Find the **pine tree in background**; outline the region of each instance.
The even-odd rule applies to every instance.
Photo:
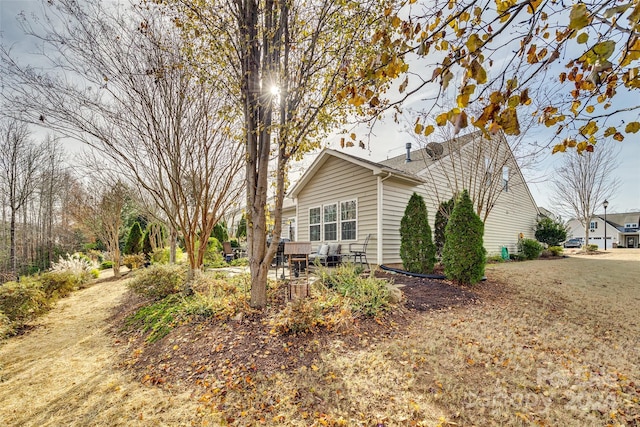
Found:
[[[422,197],[414,192],[408,203],[403,217],[401,221],[400,233],[401,237],[400,254],[403,264],[405,270],[416,273],[432,273],[436,259],[435,256],[435,246],[432,240],[432,233],[428,221],[428,214],[426,206]]]
[[[142,230],[139,223],[135,222],[132,226],[130,230],[125,244],[124,253],[127,254],[136,254],[142,252]]]
[[[224,242],[229,241],[229,238],[227,230],[226,223],[224,222],[219,222],[217,223],[216,223],[213,229],[210,237],[215,237],[218,241],[219,242]]]
[[[153,251],[153,250],[151,242],[151,231],[148,227],[144,234],[142,246],[142,251],[148,258]]]
[[[453,210],[455,203],[455,199],[451,198],[450,200],[440,203],[438,211],[436,213],[434,227],[434,244],[435,242],[437,256],[441,258],[444,245],[445,241],[445,229],[450,216]]]
[[[247,237],[247,227],[246,218],[244,214],[243,214],[239,222],[236,234],[236,238],[240,240]]]
[[[473,203],[469,197],[467,190],[464,190],[456,202],[453,210],[445,229],[445,241],[443,249],[442,261],[445,274],[448,278],[462,284],[474,284],[480,281],[484,274],[486,259],[486,251],[483,246],[484,224],[474,210]]]

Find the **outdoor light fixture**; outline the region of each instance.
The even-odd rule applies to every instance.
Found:
[[[608,202],[605,198],[605,201],[603,202],[604,212],[605,210],[604,217],[604,249],[606,252],[607,248],[607,212]]]

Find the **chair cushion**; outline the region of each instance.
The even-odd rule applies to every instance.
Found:
[[[328,246],[328,256],[335,256],[339,254],[340,253],[340,249],[341,247],[339,243],[330,243]]]
[[[328,254],[329,250],[329,245],[325,244],[322,244],[319,249],[318,251],[318,255],[321,256],[325,256]]]

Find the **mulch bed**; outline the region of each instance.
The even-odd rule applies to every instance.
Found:
[[[155,343],[145,343],[145,335],[137,331],[124,332],[122,328],[126,317],[140,307],[141,300],[132,295],[114,314],[112,320],[116,344],[128,346],[122,358],[122,365],[133,371],[134,375],[143,382],[170,388],[190,388],[221,372],[234,373],[244,372],[268,374],[282,370],[292,370],[304,366],[310,366],[326,348],[335,348],[337,342],[344,349],[359,349],[387,339],[400,337],[419,313],[476,303],[482,299],[477,292],[442,280],[419,278],[404,275],[378,271],[375,276],[391,280],[402,289],[406,299],[403,307],[397,308],[382,319],[360,319],[346,331],[339,332],[320,329],[309,334],[287,335],[274,335],[262,313],[256,313],[222,324],[206,321],[198,323],[194,322],[175,328],[169,335]]]

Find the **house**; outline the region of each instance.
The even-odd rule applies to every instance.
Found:
[[[597,245],[599,249],[605,249],[605,233],[606,235],[606,248],[624,247],[629,248],[636,248],[640,247],[640,212],[630,212],[626,213],[615,213],[606,215],[606,223],[604,215],[594,215],[589,222],[589,237],[588,244]],[[585,237],[585,228],[579,220],[575,219],[571,219],[568,223],[568,237]]]
[[[488,254],[499,254],[504,245],[511,252],[515,252],[519,237],[533,238],[539,212],[504,136],[500,134],[487,138],[478,132],[455,138],[442,144],[431,143],[417,150],[411,150],[411,144],[406,145],[407,153],[381,162],[374,162],[331,149],[323,150],[288,194],[296,204],[296,240],[316,242],[340,242],[345,253],[350,243],[363,242],[368,235],[372,235],[367,250],[367,258],[371,264],[389,264],[400,263],[400,224],[407,203],[413,192],[421,194],[426,202],[432,229],[438,205],[463,189],[469,190],[477,211],[485,223],[484,243]]]

